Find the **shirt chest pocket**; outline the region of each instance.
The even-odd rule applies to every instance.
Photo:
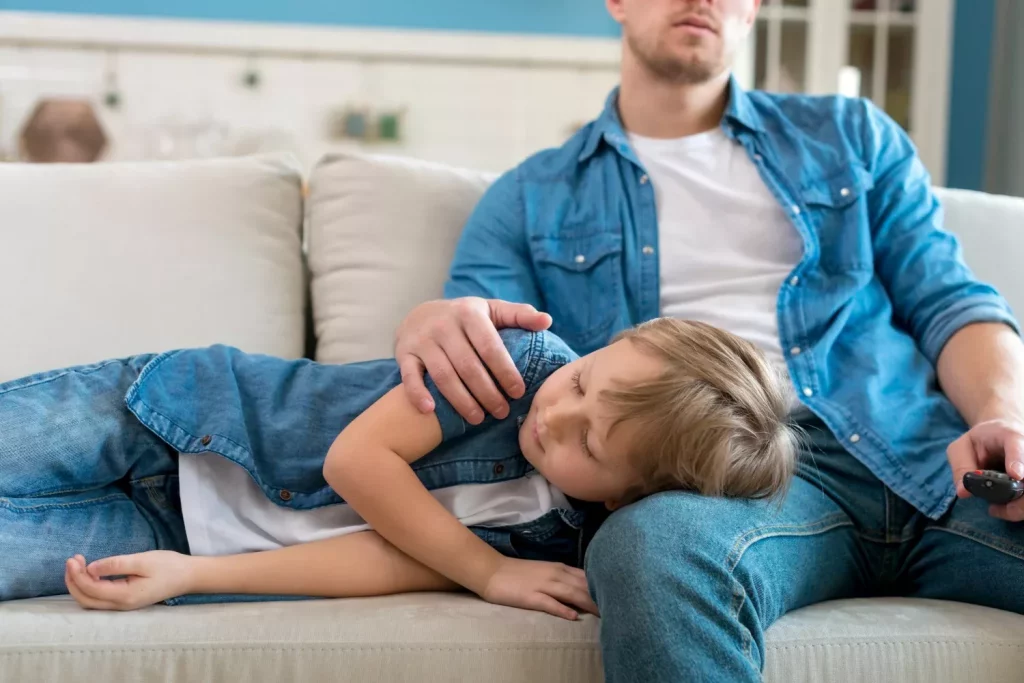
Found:
[[[548,311],[553,317],[552,331],[560,336],[572,347],[581,353],[606,343],[612,333],[618,314],[623,282],[622,236],[618,228],[611,231],[587,233],[569,230],[553,237],[535,236],[531,241],[531,248],[541,292]]]
[[[871,175],[863,166],[854,165],[804,188],[801,193],[808,212],[807,217],[818,240],[821,266],[828,273],[845,273],[853,271],[873,270],[873,252],[868,205],[868,192],[875,186]]]

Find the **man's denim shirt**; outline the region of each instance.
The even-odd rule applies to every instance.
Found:
[[[827,424],[840,441],[896,493],[931,518],[940,517],[955,498],[952,477],[945,456],[946,446],[967,429],[958,412],[939,390],[934,366],[945,344],[958,329],[973,322],[998,321],[1017,327],[1008,306],[992,287],[978,281],[963,262],[957,240],[943,229],[943,213],[910,139],[889,117],[862,99],[776,95],[743,91],[734,81],[721,127],[730,139],[744,148],[803,240],[804,254],[779,291],[777,309],[781,345],[799,398]],[[658,231],[654,189],[630,145],[617,115],[617,90],[611,93],[603,113],[560,148],[539,153],[495,181],[470,217],[456,251],[445,296],[482,296],[529,303],[553,315],[553,330],[581,355],[607,344],[615,332],[660,315]]]
[[[230,347],[216,346],[211,348],[168,352],[148,361],[125,397],[128,409],[149,429],[181,453],[216,453],[244,467],[271,500],[291,509],[311,509],[344,502],[323,478],[323,465],[330,446],[343,428],[401,381],[399,368],[393,359],[341,365],[328,365],[245,354]],[[508,330],[501,336],[525,381],[526,395],[510,402],[511,415],[502,421],[490,417],[477,427],[466,423],[428,380],[443,434],[441,445],[411,466],[427,489],[474,483],[490,483],[522,477],[533,469],[519,451],[518,430],[537,389],[552,372],[577,356],[554,334]],[[582,511],[554,510],[533,522],[507,527],[473,528],[475,534],[509,556],[559,561],[578,567],[582,560],[581,533]]]

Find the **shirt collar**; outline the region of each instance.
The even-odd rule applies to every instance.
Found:
[[[615,87],[607,97],[603,111],[595,121],[580,152],[579,161],[584,162],[595,153],[602,140],[630,159],[635,161],[619,116],[617,106],[619,88]],[[753,132],[764,132],[763,124],[760,116],[750,99],[749,95],[732,76],[729,82],[730,95],[728,104],[723,118],[724,123],[737,124]]]

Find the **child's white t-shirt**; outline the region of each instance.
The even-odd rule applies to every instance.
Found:
[[[270,550],[329,538],[371,529],[348,504],[342,504],[309,510],[297,510],[281,506],[271,501],[243,468],[227,459],[214,453],[181,454],[179,460],[179,482],[182,511],[191,555],[216,556]],[[507,526],[534,521],[553,509],[570,507],[566,497],[535,471],[521,478],[486,484],[465,484],[433,490],[432,494],[443,506],[466,526]]]

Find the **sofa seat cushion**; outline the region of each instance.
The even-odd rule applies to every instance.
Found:
[[[358,681],[362,683],[444,683],[448,681],[485,681],[489,683],[595,683],[602,680],[598,619],[588,616],[576,624],[538,613],[495,606],[468,595],[418,594],[383,598],[149,608],[131,613],[86,612],[68,598],[49,598],[0,604],[0,681],[40,682],[144,681],[148,683],[232,680],[254,683]],[[772,683],[839,681],[846,683],[940,683],[1018,680],[1024,649],[1024,617],[976,606],[922,600],[876,599],[825,603],[790,614],[769,630],[766,680]]]

